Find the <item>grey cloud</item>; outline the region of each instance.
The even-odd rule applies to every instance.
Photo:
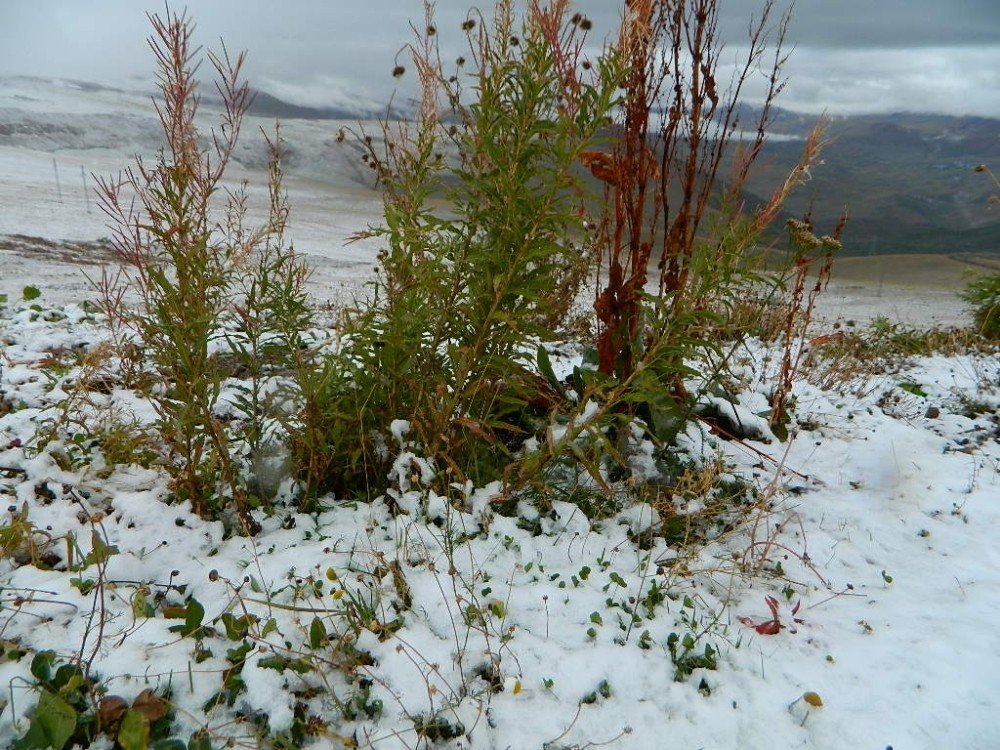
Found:
[[[798,0],[794,9],[790,40],[796,47],[788,67],[790,82],[784,101],[785,106],[836,112],[914,109],[1000,115],[996,70],[1000,70],[1000,2],[993,0]],[[230,50],[249,49],[248,76],[259,85],[298,104],[342,104],[346,101],[385,102],[396,84],[389,74],[399,50],[410,38],[409,19],[422,20],[421,0],[287,0],[280,8],[271,0],[186,0],[185,5],[198,24],[197,41],[214,49],[223,36]],[[112,83],[150,81],[151,65],[144,38],[148,32],[145,10],[162,11],[162,5],[131,0],[0,0],[0,75],[23,74],[99,80]],[[470,4],[470,0],[437,0],[437,19],[446,56],[459,55],[463,39],[458,27]],[[735,50],[744,38],[747,21],[760,7],[760,0],[720,0],[722,34]],[[594,19],[597,40],[616,27],[618,2],[582,0],[576,5]]]

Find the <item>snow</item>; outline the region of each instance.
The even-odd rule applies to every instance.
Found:
[[[333,721],[330,730],[373,747],[415,747],[415,717],[439,715],[465,731],[441,747],[577,747],[614,740],[613,747],[658,748],[668,736],[682,747],[960,747],[986,750],[1000,744],[994,676],[1000,667],[1000,632],[993,626],[1000,589],[1000,443],[997,439],[1000,365],[995,357],[970,356],[919,358],[864,399],[796,382],[798,433],[783,459],[790,472],[778,476],[754,453],[702,433],[736,473],[763,489],[778,482],[773,508],[697,549],[668,548],[661,537],[637,544],[660,517],[648,504],[631,504],[615,517],[591,524],[575,505],[557,500],[536,534],[489,508],[499,486],[469,490],[464,512],[421,487],[422,460],[407,447],[405,422],[393,424],[401,459],[398,496],[407,514],[394,516],[385,503],[338,505],[314,517],[280,508],[256,538],[224,537],[221,524],[202,521],[185,506],[170,506],[161,472],[121,466],[105,480],[83,467],[61,470],[51,454],[14,446],[0,451],[12,514],[25,502],[32,524],[56,536],[72,532],[85,555],[94,529],[119,549],[108,561],[108,628],[99,637],[86,625],[95,597],[72,586],[71,577],[95,577],[94,567],[74,574],[2,561],[2,638],[25,647],[71,655],[85,639],[108,689],[129,699],[145,688],[172,685],[180,737],[205,725],[221,735],[250,736],[247,723],[232,723],[234,714],[262,716],[271,733],[288,730],[295,714],[294,690],[330,684],[331,692],[310,705],[327,717],[336,715],[330,698],[357,689],[335,674],[321,677],[273,668],[273,657],[309,656],[309,628],[314,615],[375,662],[357,669],[373,681],[368,698],[382,701],[381,718]],[[4,368],[2,388],[22,408],[0,418],[0,446],[27,439],[49,412],[57,391],[41,386],[40,363],[52,347],[97,340],[96,322],[71,315],[40,324],[18,303],[3,311],[8,356],[19,364]],[[220,687],[228,643],[219,617],[224,613],[258,615],[256,646],[240,672],[245,686],[231,708],[199,709]],[[168,631],[178,620],[135,616],[132,605],[143,586],[166,592],[166,601],[180,606],[189,595],[202,603],[215,634],[203,639],[212,655],[199,662],[197,642]],[[0,717],[0,737],[24,732],[30,699],[26,658],[0,665],[7,705]],[[719,648],[717,670],[698,668],[676,683],[667,636],[706,632],[696,646]],[[380,623],[402,620],[398,630],[352,629],[336,604],[354,596]],[[747,626],[771,619],[767,596],[777,598],[780,632],[766,636]],[[397,563],[413,603],[407,610],[386,563]],[[778,460],[786,447],[773,442],[756,446]],[[642,603],[652,589],[667,596],[647,609]],[[624,612],[631,598],[639,601],[637,623]],[[925,397],[901,389],[898,383],[918,383]],[[265,637],[259,625],[274,617],[277,629]],[[801,699],[810,690],[823,699],[818,708]],[[310,747],[339,747],[319,736]]]
[[[777,443],[760,417],[778,357],[751,341],[739,371],[740,392],[704,400],[759,431],[752,449],[720,439],[699,422],[681,436],[681,448],[699,466],[716,460],[767,500],[733,528],[715,529],[704,544],[671,543],[648,531],[664,520],[665,508],[635,501],[604,520],[590,522],[577,505],[557,499],[541,512],[523,500],[512,518],[496,511],[500,485],[456,488],[456,505],[427,489],[432,466],[407,439],[405,416],[393,424],[393,495],[366,505],[326,498],[323,511],[310,516],[280,504],[256,537],[226,536],[221,523],[202,520],[186,505],[169,505],[167,479],[160,469],[65,460],[75,446],[52,443],[39,452],[32,443],[75,373],[52,369],[51,358],[90,349],[106,335],[100,320],[81,305],[90,293],[78,267],[47,257],[23,257],[0,249],[0,292],[10,296],[0,310],[0,392],[15,409],[0,416],[0,500],[9,527],[26,511],[38,546],[61,557],[54,570],[0,555],[0,645],[5,653],[52,649],[65,661],[83,654],[110,693],[132,700],[144,689],[171,690],[176,738],[207,728],[218,747],[229,737],[242,747],[265,746],[260,736],[290,731],[300,710],[327,723],[305,747],[417,748],[718,748],[955,748],[989,750],[1000,747],[1000,701],[995,678],[1000,666],[1000,359],[995,354],[921,357],[861,388],[819,389],[802,374],[795,381],[790,444]],[[316,267],[315,296],[360,293],[374,256],[372,245],[341,246],[341,237],[378,218],[374,195],[302,177],[292,181],[293,228]],[[12,177],[0,184],[0,232],[53,239],[95,240],[101,230],[84,207],[59,204],[47,179],[53,151],[0,144],[0,163]],[[37,697],[28,656],[0,659],[0,745],[26,732]],[[677,682],[670,635],[696,637],[694,656],[717,650],[717,669],[696,666]],[[194,599],[205,609],[200,637],[180,634],[176,610]],[[118,388],[106,398],[149,424],[154,414],[139,395]],[[248,645],[231,705],[217,696],[235,668],[226,651]],[[651,480],[655,472],[652,450],[635,436],[635,474]],[[97,564],[85,560],[96,536],[114,547],[100,585]],[[104,112],[74,89],[64,111],[42,102],[36,112]],[[577,346],[553,349],[553,369],[563,374],[580,362]],[[708,500],[675,498],[677,517],[695,517]],[[88,164],[125,163],[126,152],[84,153]],[[225,616],[249,617],[245,635],[228,638]],[[754,628],[775,618],[766,597],[776,599],[777,633],[765,635]],[[21,288],[30,282],[43,289],[40,301],[21,301]],[[867,312],[843,301],[839,314],[864,321]],[[67,570],[67,539],[74,545],[75,570]],[[105,624],[99,631],[90,617],[103,606]],[[0,104],[19,107],[20,88]],[[937,303],[898,300],[900,307]]]

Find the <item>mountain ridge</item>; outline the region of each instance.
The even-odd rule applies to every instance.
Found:
[[[1000,256],[1000,207],[989,200],[996,187],[984,175],[973,173],[976,165],[1000,166],[1000,120],[981,117],[897,112],[884,115],[831,116],[826,121],[827,144],[809,182],[789,198],[785,216],[811,215],[819,232],[830,231],[845,208],[850,218],[844,237],[846,255],[870,255],[888,253],[977,253]],[[48,152],[112,148],[150,154],[162,146],[162,134],[149,103],[149,94],[79,80],[0,78],[0,145]],[[332,184],[371,188],[370,173],[358,165],[355,151],[336,144],[338,128],[379,117],[405,117],[405,108],[373,110],[301,106],[258,89],[250,112],[251,124],[235,156],[242,165],[255,169],[266,165],[266,145],[257,129],[273,117],[283,120],[282,132],[287,147],[287,171]],[[761,204],[799,159],[803,141],[820,117],[775,108],[768,131],[772,134],[743,195],[749,205]],[[737,112],[741,123],[755,122],[759,111],[744,105]],[[218,100],[207,94],[202,100],[206,115],[218,106]]]

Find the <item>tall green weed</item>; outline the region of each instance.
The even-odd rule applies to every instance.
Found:
[[[469,56],[451,76],[439,62],[436,28],[428,11],[425,28],[409,51],[423,92],[418,118],[412,125],[384,123],[381,143],[361,133],[367,160],[382,185],[386,223],[366,233],[384,240],[372,305],[348,321],[343,350],[327,361],[311,394],[297,455],[314,490],[367,490],[373,477],[383,476],[398,437],[388,430],[394,419],[409,422],[408,440],[435,461],[441,485],[469,480],[479,483],[496,479],[530,429],[532,415],[545,418],[549,385],[529,367],[537,342],[553,338],[555,326],[564,318],[585,270],[582,187],[575,163],[596,138],[615,101],[617,78],[612,57],[591,65],[584,58],[585,22],[568,12],[568,2],[532,3],[519,20],[512,0],[500,0],[491,19],[472,14],[463,26],[469,39]]]
[[[280,138],[271,141],[270,214],[264,226],[251,227],[247,219],[247,189],[226,190],[222,183],[252,97],[240,74],[245,56],[208,55],[217,75],[223,106],[221,122],[206,146],[198,126],[197,51],[192,44],[193,25],[186,16],[168,12],[165,18],[149,16],[155,32],[149,41],[158,65],[160,97],[156,104],[167,145],[152,166],[141,159],[117,178],[100,180],[100,195],[122,270],[116,275],[105,274],[100,284],[102,307],[114,331],[118,352],[146,375],[147,395],[155,410],[176,500],[190,502],[196,512],[216,517],[232,509],[244,527],[254,498],[247,490],[248,472],[241,464],[241,443],[258,452],[265,438],[265,411],[260,400],[262,381],[269,368],[281,367],[298,345],[298,333],[310,318],[303,291],[305,269],[282,240],[287,214],[281,187]],[[244,412],[243,433],[231,431],[221,411],[223,393],[230,375],[249,374],[251,384],[236,400]],[[221,219],[215,219],[223,191],[225,207]],[[136,294],[137,305],[127,297]]]

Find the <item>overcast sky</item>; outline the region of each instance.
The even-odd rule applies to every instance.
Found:
[[[836,114],[909,110],[1000,117],[1000,0],[797,0],[790,39],[796,45],[788,67],[789,85],[779,104],[790,109]],[[293,103],[318,106],[355,102],[382,103],[397,83],[390,77],[395,53],[410,37],[407,20],[422,18],[422,0],[268,0],[187,0],[186,7],[198,24],[197,41],[214,48],[222,36],[231,50],[249,49],[248,75],[254,84]],[[146,10],[162,11],[162,4],[144,0],[0,0],[0,75],[39,75],[135,85],[150,79]],[[735,55],[751,14],[760,7],[760,0],[720,0],[722,24],[730,55]],[[457,55],[463,40],[459,28],[470,0],[437,0],[442,43]],[[620,4],[614,0],[579,0],[577,7],[594,19],[598,40],[613,28]]]

